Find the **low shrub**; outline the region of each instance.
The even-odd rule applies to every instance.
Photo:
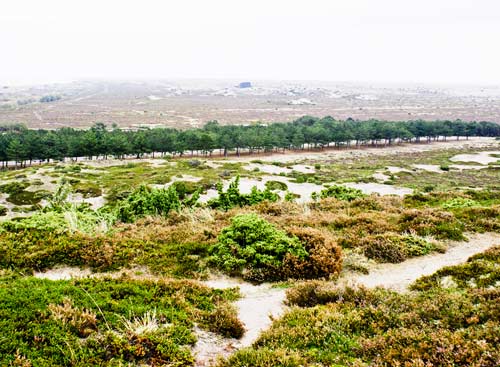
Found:
[[[40,203],[42,199],[49,198],[52,196],[49,192],[42,190],[34,192],[30,191],[20,191],[13,193],[9,194],[8,198],[6,200],[11,203],[15,205],[35,205]]]
[[[292,227],[287,230],[289,234],[299,239],[309,255],[305,258],[301,258],[291,253],[286,255],[283,270],[288,278],[301,278],[305,279],[326,277],[331,278],[338,276],[342,267],[341,249],[334,240],[331,235],[327,232],[312,228],[298,227]]]
[[[293,256],[300,260],[304,259],[309,255],[304,247],[296,237],[291,237],[262,218],[254,214],[241,214],[232,218],[230,226],[223,229],[218,238],[218,242],[209,248],[210,257],[209,262],[218,268],[231,274],[240,275],[252,280],[277,279],[283,278],[282,267],[286,256]]]
[[[189,198],[185,199],[185,201],[181,201],[175,187],[171,186],[166,189],[153,189],[143,185],[133,192],[124,200],[120,203],[117,209],[117,218],[123,222],[132,222],[141,217],[149,215],[167,216],[172,211],[178,211],[184,205],[191,206],[195,204],[199,197],[199,192],[197,191]]]
[[[267,181],[265,185],[267,189],[271,190],[284,191],[288,190],[288,187],[286,183],[280,181],[276,181],[270,180],[272,181]]]
[[[402,232],[414,232],[421,236],[433,236],[439,239],[461,240],[465,239],[463,232],[465,227],[462,222],[458,221],[453,213],[441,211],[436,209],[410,209],[403,211],[399,219],[399,224]]]
[[[236,307],[228,303],[222,303],[215,306],[215,309],[204,316],[203,323],[207,329],[229,338],[241,338],[245,332],[244,324],[238,319]]]
[[[217,183],[218,197],[208,201],[207,205],[212,208],[217,209],[228,210],[235,207],[240,207],[257,204],[264,201],[276,202],[279,198],[278,194],[273,192],[268,188],[262,191],[255,186],[252,189],[250,194],[242,194],[239,190],[239,175],[229,184],[228,190],[224,192],[222,183]]]
[[[28,187],[29,187],[29,183],[27,182],[19,181],[16,181],[8,183],[1,185],[0,186],[0,191],[1,193],[12,194],[16,194],[22,192]]]
[[[458,197],[460,198],[455,198],[450,200],[443,203],[442,206],[444,209],[448,209],[463,208],[476,206],[479,204],[475,201],[467,198],[462,198]]]
[[[367,257],[375,260],[381,262],[400,263],[408,258],[426,255],[437,249],[436,245],[422,238],[410,234],[402,235],[391,233],[387,233],[366,237],[362,242],[362,246],[364,249],[364,253]]]
[[[90,198],[102,196],[103,193],[101,188],[98,185],[89,183],[78,183],[74,185],[74,190],[76,193],[80,193],[85,198]]]
[[[340,185],[334,185],[325,189],[320,192],[319,197],[323,199],[331,197],[341,200],[352,201],[356,199],[365,197],[366,195],[360,190]]]

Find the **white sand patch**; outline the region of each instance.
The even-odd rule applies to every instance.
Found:
[[[221,167],[222,167],[222,163],[211,161],[207,161],[203,163],[205,164],[205,165],[210,168],[217,169]]]
[[[83,198],[83,202],[90,204],[90,205],[93,210],[97,210],[101,208],[105,205],[106,201],[104,197],[104,195],[100,196],[87,198]]]
[[[500,156],[500,151],[483,151],[485,152],[480,152],[472,154],[461,154],[455,156],[449,159],[454,162],[471,162],[478,163],[483,165],[487,165],[491,163],[495,163],[500,162],[500,158],[491,156],[494,154]]]
[[[262,330],[266,329],[271,323],[271,317],[275,318],[283,313],[283,302],[285,298],[285,289],[273,287],[271,283],[266,283],[255,285],[238,279],[226,277],[219,278],[203,282],[206,285],[213,288],[220,289],[239,287],[242,296],[235,304],[239,310],[238,316],[245,325],[246,329],[245,335],[240,339],[238,343],[240,347],[246,347],[251,345],[256,339]]]
[[[154,188],[167,188],[173,184],[174,183],[179,181],[194,182],[199,182],[202,178],[189,175],[183,175],[180,177],[176,177],[178,176],[172,177],[172,178],[170,182],[163,184],[152,184],[148,186],[150,186]]]
[[[225,358],[237,350],[239,341],[237,339],[227,338],[213,332],[203,330],[195,326],[194,331],[197,338],[197,342],[191,351],[195,357],[195,367],[205,367],[214,366],[218,358]]]
[[[288,168],[269,164],[263,164],[249,163],[248,165],[244,166],[243,165],[243,169],[250,171],[253,171],[257,169],[261,172],[277,175],[284,173],[286,174],[291,172],[292,170]]]
[[[281,316],[285,310],[284,302],[286,295],[286,289],[272,287],[272,284],[266,283],[258,285],[254,285],[239,279],[224,276],[203,282],[203,284],[216,289],[223,289],[239,287],[242,297],[234,303],[238,310],[238,317],[243,323],[246,329],[245,333],[241,339],[224,338],[219,335],[197,329],[195,329],[198,339],[196,344],[193,349],[196,360],[195,366],[212,366],[214,361],[219,357],[226,357],[236,350],[241,348],[248,347],[257,339],[261,332],[268,328],[272,324],[272,319]]]
[[[372,177],[378,181],[383,182],[390,180],[390,176],[387,175],[381,172],[377,172],[373,174]]]
[[[368,194],[376,193],[380,195],[393,195],[402,196],[412,194],[413,190],[409,188],[399,187],[396,186],[377,183],[346,183],[345,186],[361,190],[363,193]]]
[[[90,269],[82,269],[74,267],[56,267],[47,271],[43,272],[34,272],[34,275],[36,278],[53,280],[67,280],[77,278],[84,278],[89,277],[93,274]]]
[[[302,173],[309,174],[315,173],[315,168],[311,166],[300,164],[296,164],[292,166],[292,170],[298,172]]]
[[[80,193],[72,193],[68,195],[68,201],[71,203],[79,204],[84,203],[88,203],[91,207],[94,211],[104,206],[106,202],[104,195],[98,196],[99,197],[94,197],[84,198],[82,194]]]

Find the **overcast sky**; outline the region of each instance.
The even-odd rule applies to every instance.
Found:
[[[89,78],[216,78],[354,81],[486,83],[500,83],[500,0],[189,0],[10,0],[2,2],[0,10],[0,82],[30,83]]]

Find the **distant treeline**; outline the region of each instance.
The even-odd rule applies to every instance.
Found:
[[[374,120],[360,121],[349,119],[342,121],[329,117],[319,118],[304,116],[292,122],[282,123],[242,125],[221,125],[215,121],[208,122],[204,127],[185,130],[166,128],[143,129],[135,131],[127,131],[114,127],[109,129],[101,122],[86,130],[63,128],[55,130],[30,130],[21,125],[8,125],[0,126],[0,159],[5,167],[7,161],[14,161],[24,164],[28,161],[86,157],[93,158],[112,156],[122,158],[132,155],[139,158],[147,154],[155,153],[179,155],[190,154],[199,154],[208,155],[217,150],[222,156],[234,151],[237,155],[244,151],[251,154],[257,152],[279,150],[319,149],[330,146],[345,146],[388,145],[398,142],[425,142],[452,137],[486,136],[491,137],[500,136],[500,125],[492,122],[434,121],[418,121],[394,122]]]

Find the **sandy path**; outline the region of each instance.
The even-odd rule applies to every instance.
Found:
[[[196,356],[196,362],[195,366],[199,367],[206,366],[210,366],[216,361],[218,357],[226,357],[236,350],[242,348],[250,346],[258,337],[261,333],[271,325],[272,319],[281,316],[285,310],[284,301],[286,297],[286,289],[275,287],[268,283],[256,285],[237,279],[226,277],[221,277],[216,279],[204,282],[204,284],[214,288],[223,289],[228,288],[239,287],[242,297],[234,303],[238,310],[238,317],[244,323],[246,331],[243,337],[239,340],[233,339],[225,339],[213,333],[197,330],[198,341],[195,346],[193,351]]]
[[[363,285],[370,288],[381,286],[401,292],[406,291],[409,285],[422,276],[431,274],[443,267],[447,266],[456,265],[465,262],[470,256],[480,253],[497,244],[500,244],[500,234],[489,233],[469,235],[469,242],[461,242],[453,243],[444,254],[432,254],[425,256],[413,258],[398,264],[379,264],[368,270],[371,272],[367,275],[357,275],[349,274],[342,278],[340,281],[350,285]]]

